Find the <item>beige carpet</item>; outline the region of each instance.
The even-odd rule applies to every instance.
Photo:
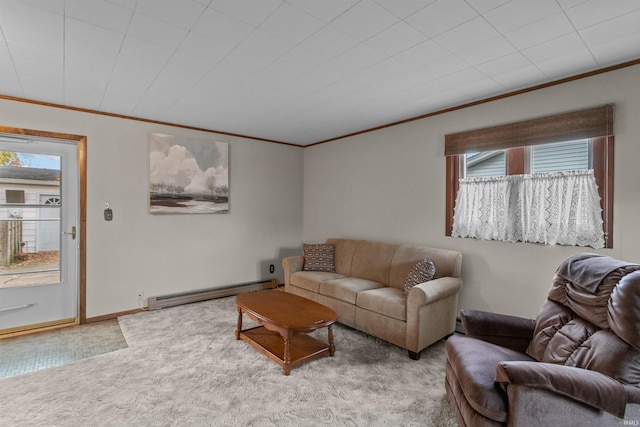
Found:
[[[456,426],[455,419],[446,402],[444,388],[444,343],[440,342],[425,351],[419,361],[412,361],[403,350],[339,324],[334,327],[336,354],[293,369],[290,376],[283,375],[280,367],[242,341],[235,340],[234,333],[237,317],[234,297],[121,317],[119,321],[129,348],[37,372],[0,380],[0,425],[21,426],[316,426]]]

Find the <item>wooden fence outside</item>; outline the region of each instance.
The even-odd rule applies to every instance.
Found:
[[[2,220],[0,223],[0,266],[9,266],[14,260],[16,255],[21,252],[22,244],[22,221],[16,220]]]

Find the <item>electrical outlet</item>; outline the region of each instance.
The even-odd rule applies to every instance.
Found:
[[[269,268],[269,272],[273,274],[275,270],[274,265],[275,264],[270,264]]]
[[[138,299],[138,304],[139,308],[143,308],[145,306],[144,295],[144,291],[139,289],[137,297]]]

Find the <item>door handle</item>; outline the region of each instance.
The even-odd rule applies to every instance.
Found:
[[[72,226],[70,231],[68,232],[62,232],[63,235],[71,235],[72,239],[75,240],[76,238],[76,227],[74,226]]]

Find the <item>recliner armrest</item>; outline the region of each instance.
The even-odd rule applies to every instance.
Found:
[[[462,310],[460,314],[461,319],[466,335],[512,349],[524,353],[533,336],[536,320],[501,314],[475,310]]]
[[[499,363],[496,369],[496,382],[502,383],[504,387],[515,385],[543,389],[550,391],[612,414],[620,418],[624,417],[627,400],[626,388],[619,382],[601,373],[585,369],[541,362],[507,361]]]

